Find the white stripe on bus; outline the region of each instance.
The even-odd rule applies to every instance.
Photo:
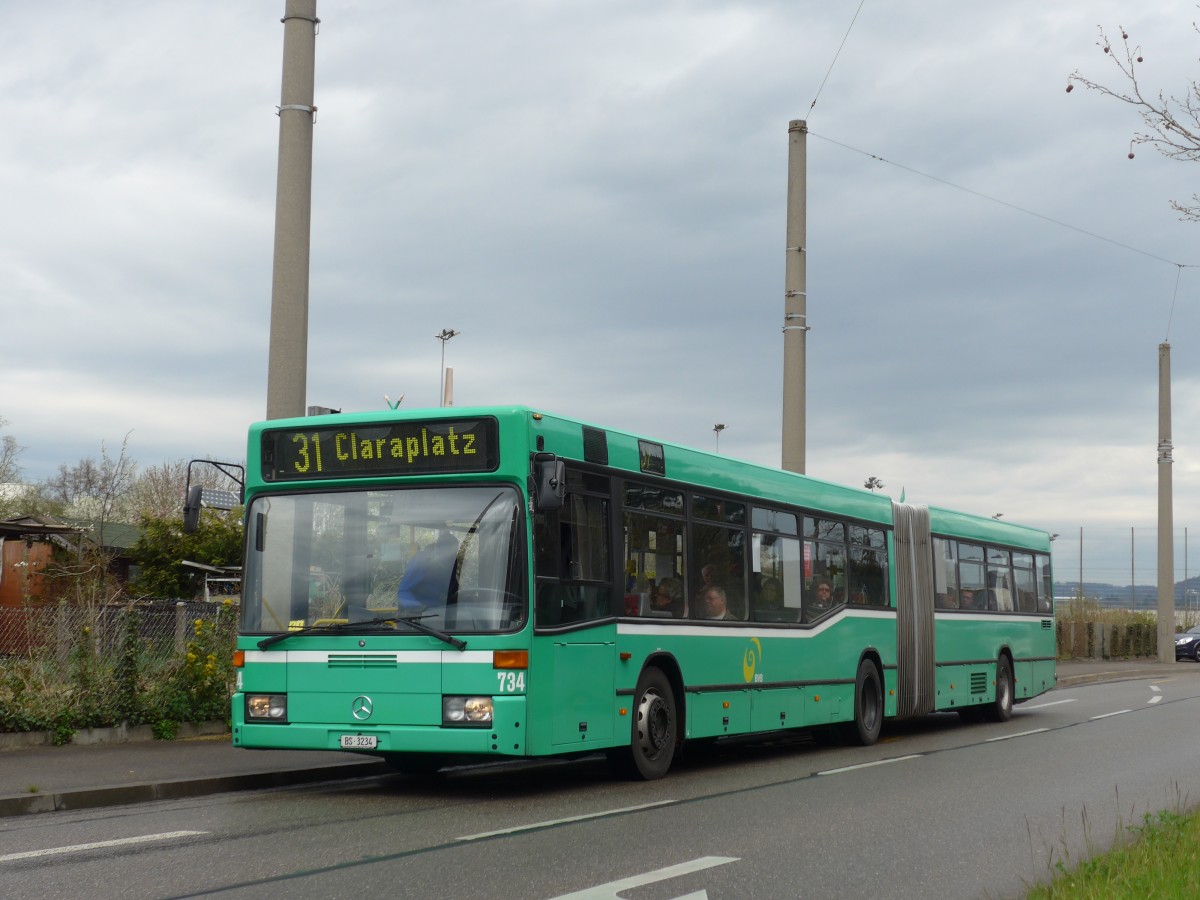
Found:
[[[352,658],[383,659],[394,660],[399,664],[482,664],[491,665],[493,661],[493,650],[473,651],[437,650],[417,651],[397,650],[379,651],[349,648],[342,650],[249,650],[245,651],[246,664],[258,664],[311,663],[328,664],[331,660],[346,661]]]
[[[618,635],[648,634],[653,635],[727,637],[739,637],[754,636],[776,638],[805,639],[821,633],[847,618],[874,619],[895,621],[895,612],[863,610],[843,613],[812,627],[800,628],[794,623],[784,623],[793,627],[781,628],[770,628],[764,626],[782,623],[742,622],[735,626],[726,625],[718,628],[704,624],[682,622],[678,624],[669,623],[657,618],[644,619],[637,622],[623,621],[617,624]]]

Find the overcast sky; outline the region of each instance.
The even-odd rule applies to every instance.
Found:
[[[1146,86],[1182,94],[1200,73],[1195,3],[1014,0],[1003,3],[865,1],[860,1],[318,2],[308,402],[353,411],[384,408],[385,392],[411,408],[437,404],[441,328],[461,331],[445,348],[458,404],[521,403],[709,450],[719,421],[721,454],[779,465],[788,120],[808,119],[808,474],[857,486],[874,474],[894,497],[1006,518],[1056,532],[1057,579],[1077,578],[1082,527],[1085,579],[1154,582],[1158,343],[1172,343],[1177,578],[1184,577],[1184,527],[1200,522],[1200,295],[1200,257],[1200,225],[1180,222],[1168,202],[1195,193],[1200,167],[1128,145],[1140,123],[1132,108],[1065,84],[1074,70],[1117,86],[1118,74],[1096,45],[1098,25],[1142,45]],[[204,3],[60,2],[5,4],[9,41],[0,63],[0,411],[24,451],[20,461],[28,481],[122,444],[141,465],[202,456],[242,460],[246,426],[265,412],[284,0],[210,0]]]

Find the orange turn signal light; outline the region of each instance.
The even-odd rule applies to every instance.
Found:
[[[234,668],[243,668],[245,664],[245,651],[240,649],[233,651],[232,663]]]
[[[528,650],[495,650],[493,654],[493,669],[528,669]]]

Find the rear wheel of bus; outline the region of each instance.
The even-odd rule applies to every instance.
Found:
[[[668,679],[659,668],[649,667],[643,671],[636,686],[631,727],[630,747],[611,750],[608,756],[615,769],[622,774],[647,780],[662,778],[670,768],[678,744],[678,719],[674,694]]]
[[[986,718],[994,722],[1005,722],[1012,718],[1014,694],[1014,682],[1011,664],[1008,657],[1002,654],[997,661],[996,667],[995,690],[995,701],[986,708]]]
[[[859,664],[856,680],[854,704],[854,721],[846,724],[843,732],[848,741],[865,746],[873,745],[880,735],[884,716],[882,685],[877,667],[870,660],[862,659]]]

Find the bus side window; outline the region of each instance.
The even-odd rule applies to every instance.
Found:
[[[578,493],[566,495],[562,508],[541,513],[534,520],[535,585],[535,625],[546,627],[602,618],[612,615],[607,542],[608,503],[605,498]]]
[[[746,606],[744,560],[744,531],[705,523],[693,523],[691,530],[692,599],[693,615],[704,616],[705,612],[700,598],[710,586],[721,587],[726,595],[728,612],[737,619],[746,619]]]
[[[680,585],[684,584],[683,568],[684,552],[684,525],[682,521],[664,516],[626,510],[623,515],[624,547],[624,566],[628,580],[623,615],[638,616],[643,609],[651,610],[658,596],[657,585],[666,579],[677,580]],[[663,607],[662,612],[669,611],[674,618],[695,614],[689,607],[686,592],[682,592],[678,601]]]
[[[754,533],[752,542],[755,573],[752,577],[754,586],[752,617],[755,621],[770,622],[799,622],[801,608],[801,587],[803,572],[799,539],[766,534]]]
[[[1017,601],[1016,606],[1020,612],[1036,612],[1037,605],[1035,575],[1033,569],[1033,555],[1028,553],[1014,552],[1012,556],[1013,560],[1013,570]]]
[[[957,545],[955,541],[935,536],[932,540],[933,548],[933,565],[935,600],[936,608],[949,609],[956,609],[960,608],[959,588],[957,570]]]
[[[960,608],[971,610],[987,610],[987,602],[985,594],[985,569],[983,547],[959,542],[958,547],[960,558],[958,568],[960,591]]]
[[[1050,559],[1048,555],[1037,554],[1035,558],[1037,593],[1037,608],[1038,612],[1048,613],[1053,611],[1053,589]]]
[[[850,541],[848,571],[849,591],[849,601],[855,604],[888,606],[887,552],[885,532],[879,529],[851,525],[850,530]]]

